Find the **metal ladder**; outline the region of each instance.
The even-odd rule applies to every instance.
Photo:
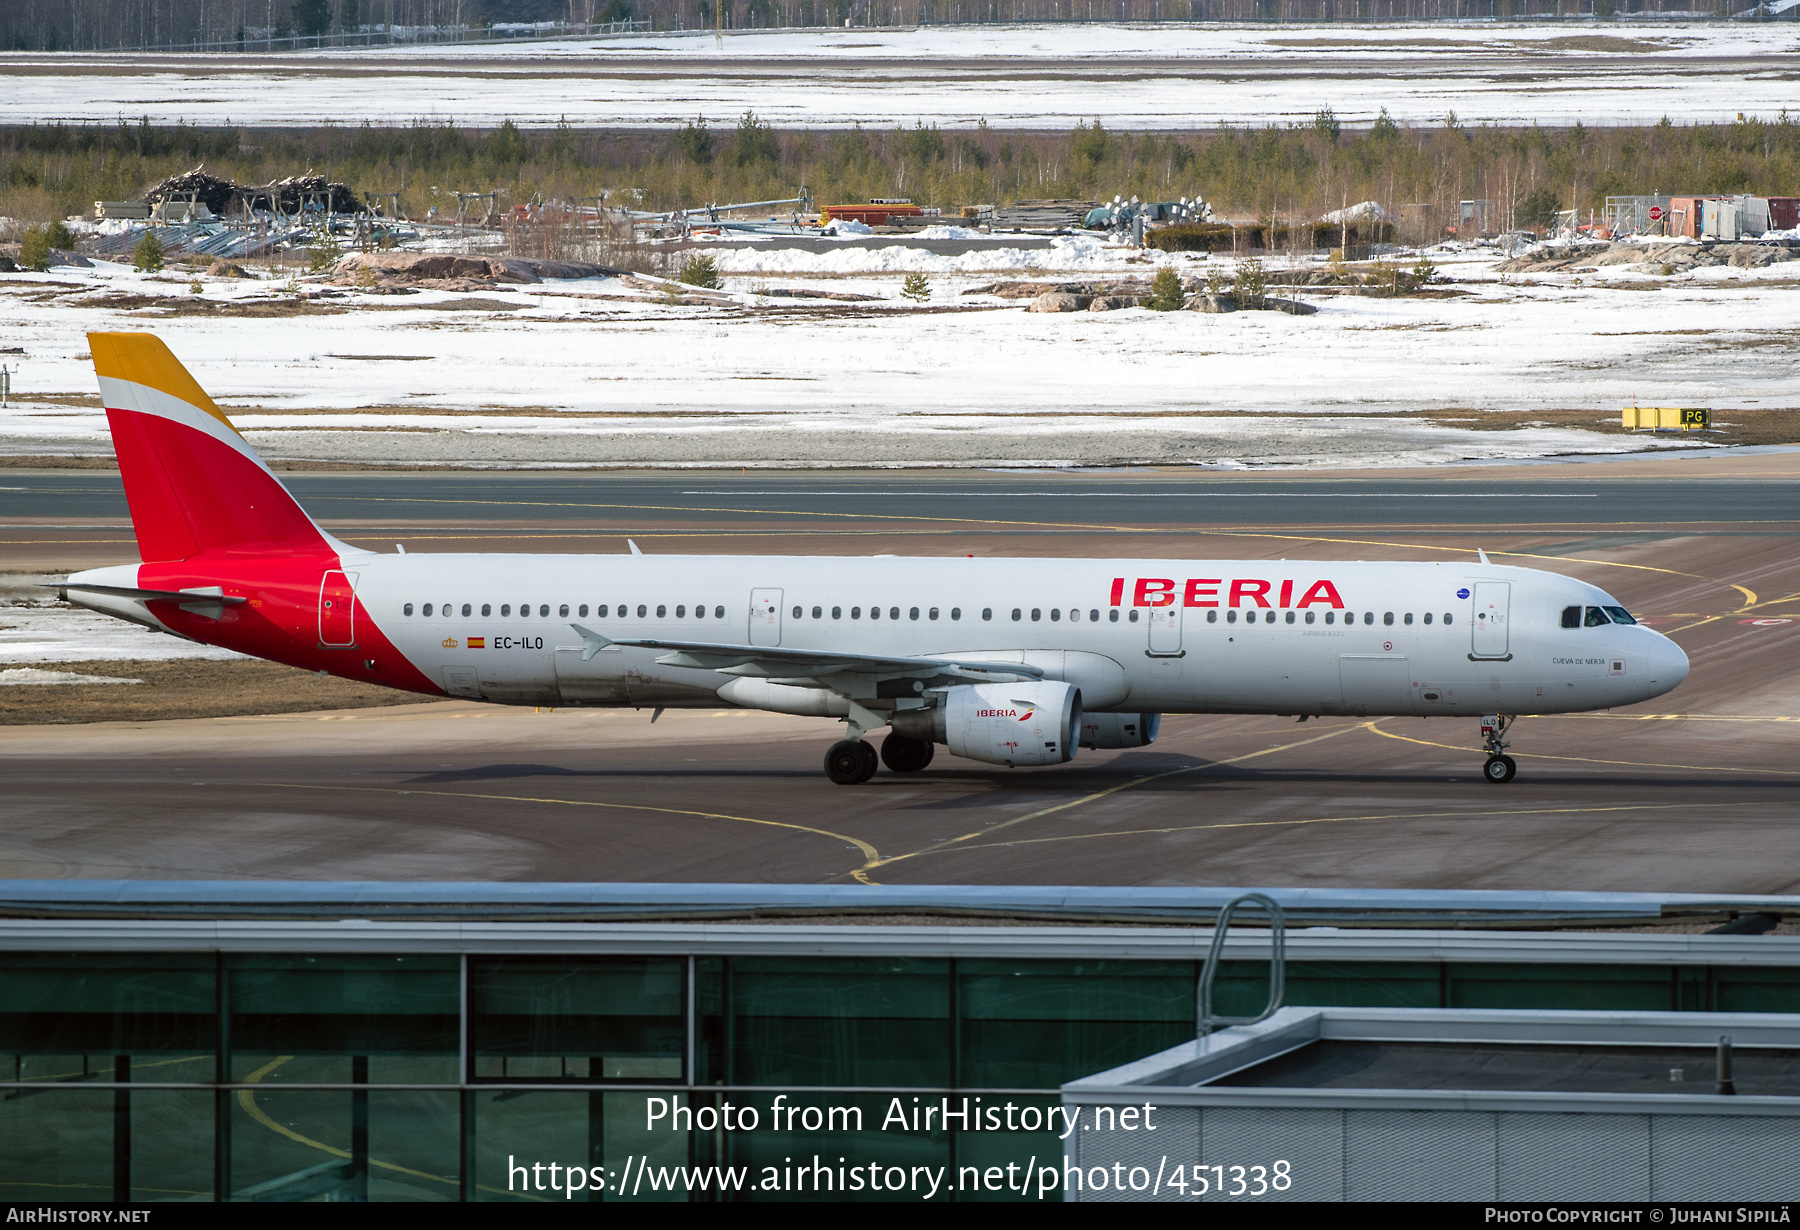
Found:
[[[1228,902],[1216,915],[1214,932],[1197,989],[1196,1020],[1196,1038],[1202,1040],[1217,1028],[1256,1024],[1270,1017],[1281,1007],[1285,992],[1285,916],[1277,902],[1264,893],[1247,893]],[[1243,905],[1258,905],[1268,913],[1270,920],[1271,944],[1269,997],[1263,1010],[1254,1017],[1230,1017],[1218,1015],[1213,1010],[1213,987],[1222,955],[1224,941],[1235,911]]]

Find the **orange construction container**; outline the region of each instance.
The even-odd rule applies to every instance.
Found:
[[[1719,195],[1671,196],[1668,213],[1666,233],[1672,237],[1683,236],[1698,240],[1702,235],[1702,216],[1701,201],[1728,199]]]
[[[891,224],[889,219],[919,218],[923,216],[922,208],[909,202],[878,202],[855,205],[836,205],[827,207],[823,212],[821,222],[839,219],[855,220],[871,227]]]

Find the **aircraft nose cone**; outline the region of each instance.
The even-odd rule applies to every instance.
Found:
[[[1652,678],[1655,682],[1666,689],[1671,689],[1683,682],[1689,673],[1690,666],[1688,657],[1678,645],[1664,636],[1651,654]]]

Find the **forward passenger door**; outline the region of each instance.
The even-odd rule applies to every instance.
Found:
[[[1477,582],[1474,587],[1474,617],[1471,621],[1472,648],[1471,657],[1478,659],[1505,659],[1510,656],[1508,621],[1510,594],[1510,582]]]

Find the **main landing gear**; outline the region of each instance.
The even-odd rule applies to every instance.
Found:
[[[883,742],[880,752],[880,759],[891,771],[902,773],[917,772],[927,767],[933,759],[935,748],[932,743],[900,734],[890,733]]]
[[[1485,715],[1482,719],[1482,734],[1485,748],[1489,754],[1484,766],[1484,776],[1490,783],[1503,784],[1513,780],[1517,768],[1515,760],[1504,753],[1509,743],[1502,737],[1515,719],[1509,716],[1497,715]]]
[[[934,744],[891,732],[883,742],[878,756],[874,747],[862,740],[843,740],[833,745],[826,754],[825,769],[830,781],[842,785],[862,784],[874,776],[880,763],[885,763],[890,770],[900,773],[912,773],[926,768],[934,757]]]
[[[833,744],[826,754],[824,765],[826,773],[832,782],[841,785],[861,784],[873,777],[877,770],[879,762],[876,750],[863,740],[844,740]]]

